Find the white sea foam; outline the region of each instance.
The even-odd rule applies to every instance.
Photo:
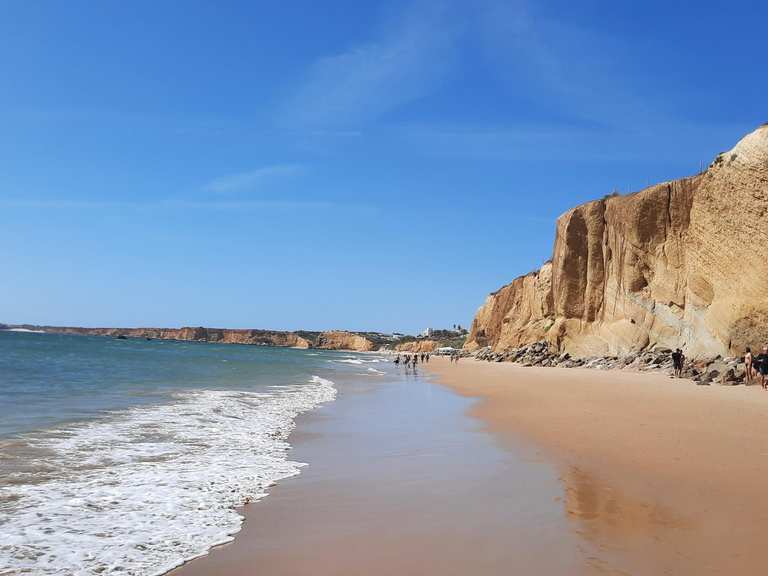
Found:
[[[328,360],[331,362],[345,363],[359,365],[371,363],[378,363],[387,361],[383,358],[379,357],[364,358],[351,356],[347,356],[342,359],[336,360]]]
[[[104,419],[29,440],[48,455],[38,463],[53,473],[40,483],[5,483],[0,488],[0,575],[19,574],[83,576],[114,574],[145,576],[162,574],[185,561],[206,553],[212,546],[232,540],[243,520],[234,508],[264,496],[267,488],[277,480],[298,474],[302,464],[287,459],[288,437],[297,415],[335,397],[334,383],[315,376],[308,385],[271,388],[269,392],[201,391],[180,393],[174,403],[117,412]]]
[[[45,333],[45,331],[41,330],[36,330],[20,328],[7,328],[9,329],[4,329],[4,331],[12,332],[31,333]]]
[[[383,371],[381,371],[371,367],[369,367],[367,368],[368,372],[377,374],[378,375],[382,375],[386,373]]]

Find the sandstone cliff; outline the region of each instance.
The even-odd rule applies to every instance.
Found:
[[[372,351],[377,348],[374,342],[363,336],[351,332],[341,331],[328,331],[320,334],[317,339],[316,344],[317,348],[332,350]]]
[[[696,176],[653,186],[628,196],[612,196],[573,208],[558,219],[552,259],[539,270],[518,278],[489,296],[476,315],[466,347],[470,350],[488,346],[497,351],[545,340],[553,350],[579,355],[623,354],[656,346],[681,347],[691,356],[742,353],[745,345],[758,346],[768,341],[768,262],[765,255],[768,237],[768,128],[767,124],[743,138],[733,149],[718,156],[706,171]]]
[[[441,346],[439,341],[427,339],[411,341],[398,344],[393,349],[398,352],[421,353],[429,353],[433,352]]]

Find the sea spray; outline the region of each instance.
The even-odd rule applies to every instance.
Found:
[[[336,397],[333,382],[314,375],[309,384],[273,387],[264,392],[206,390],[177,393],[171,404],[138,407],[112,413],[104,418],[41,435],[28,436],[29,447],[42,453],[34,467],[47,470],[44,481],[31,482],[15,477],[0,487],[0,573],[81,576],[113,574],[159,575],[193,558],[205,554],[212,546],[231,541],[243,522],[235,508],[264,496],[268,487],[278,480],[298,474],[303,464],[288,460],[288,436],[293,429],[296,416]]]

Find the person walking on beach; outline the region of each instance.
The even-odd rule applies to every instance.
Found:
[[[680,378],[682,375],[684,357],[681,349],[677,348],[672,354],[674,374],[675,377]]]
[[[753,382],[753,355],[750,347],[746,347],[744,358],[745,368],[745,385],[751,385]]]
[[[426,361],[428,364],[430,359],[430,355],[428,352],[426,355]]]
[[[756,369],[760,376],[761,385],[763,389],[766,389],[766,376],[768,376],[768,346],[763,346],[762,351],[753,361],[757,363]]]
[[[394,360],[394,363],[397,365],[401,364],[400,363],[400,355],[398,354]]]

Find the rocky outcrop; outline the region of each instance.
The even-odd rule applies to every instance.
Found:
[[[629,196],[611,196],[573,208],[558,219],[552,260],[537,271],[521,277],[489,296],[478,312],[465,348],[473,351],[486,346],[496,353],[544,340],[552,353],[586,356],[625,355],[655,347],[682,348],[688,356],[726,356],[743,352],[744,347],[768,341],[768,264],[763,253],[768,242],[768,126],[762,127],[743,138],[733,149],[718,156],[706,171],[693,177],[655,185]]]
[[[491,362],[513,362],[525,367],[589,368],[603,370],[619,370],[663,372],[672,375],[673,371],[672,350],[665,348],[657,348],[619,356],[607,356],[573,357],[568,353],[553,352],[548,342],[542,341],[496,353],[489,347],[478,349],[471,355],[476,359]],[[699,384],[706,385],[714,383],[729,386],[745,383],[746,369],[743,358],[731,357],[724,358],[717,356],[691,359],[685,361],[681,377],[693,380]]]
[[[430,339],[421,339],[402,343],[396,345],[394,350],[398,352],[421,353],[431,353],[440,347],[440,342]]]
[[[367,351],[372,351],[377,348],[376,344],[368,338],[351,332],[343,331],[328,331],[320,334],[316,341],[316,347],[321,349],[336,350]]]

